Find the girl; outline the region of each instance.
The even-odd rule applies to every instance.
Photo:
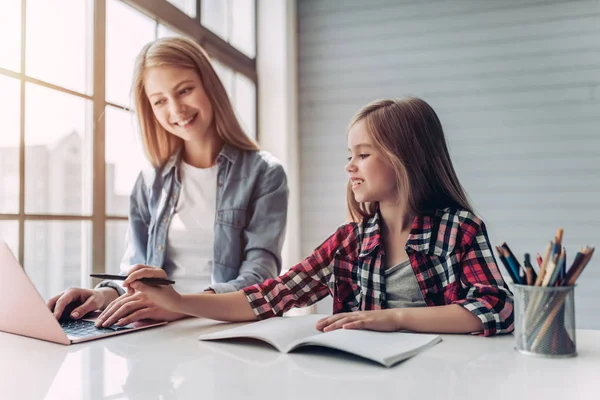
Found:
[[[257,144],[245,134],[236,118],[231,103],[204,50],[193,41],[182,38],[165,38],[146,45],[137,57],[133,83],[134,100],[146,154],[153,167],[140,174],[131,193],[127,250],[121,265],[121,272],[125,275],[133,264],[153,265],[177,282],[177,289],[182,293],[217,293],[232,292],[277,276],[281,269],[281,252],[286,221],[288,193],[286,178],[283,168],[273,156],[259,150]],[[142,292],[126,294],[124,290],[112,281],[100,283],[94,290],[73,288],[49,300],[48,305],[59,318],[69,304],[81,303],[70,314],[72,318],[79,318],[92,310],[103,309],[102,318],[120,321],[121,326],[141,319],[172,320],[183,317],[183,313],[166,309]]]
[[[513,328],[513,308],[512,295],[505,284],[494,259],[484,223],[474,214],[451,163],[441,124],[434,110],[424,100],[410,98],[402,100],[383,100],[368,105],[360,111],[351,124],[348,133],[349,162],[346,167],[348,174],[348,205],[353,221],[340,227],[306,259],[281,276],[233,293],[211,296],[201,294],[181,295],[172,288],[150,286],[136,280],[145,277],[165,277],[164,271],[140,265],[133,267],[123,285],[130,291],[146,293],[154,301],[175,312],[227,321],[243,321],[279,316],[291,308],[310,305],[329,294],[333,295],[333,315],[319,321],[316,328],[325,331],[341,328],[386,331],[405,330],[442,333],[481,333],[486,336],[510,332]]]

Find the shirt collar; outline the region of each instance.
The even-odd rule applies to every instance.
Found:
[[[429,251],[432,232],[432,217],[429,215],[421,215],[415,217],[413,221],[410,233],[407,240],[406,247],[418,252],[426,253]],[[381,217],[378,211],[363,221],[362,228],[362,232],[361,249],[359,255],[360,258],[366,257],[373,251],[382,244],[381,227],[380,228]]]

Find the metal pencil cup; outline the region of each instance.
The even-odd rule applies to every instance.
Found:
[[[559,286],[547,287],[531,286],[515,284],[512,288],[514,293],[516,350],[524,354],[545,357],[559,358],[576,356],[575,320],[574,305],[574,286]]]

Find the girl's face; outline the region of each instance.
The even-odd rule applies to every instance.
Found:
[[[372,141],[366,129],[364,122],[362,120],[355,123],[350,129],[348,136],[348,149],[350,153],[349,161],[346,166],[346,170],[349,174],[355,200],[360,203],[365,202],[397,202],[397,194],[395,173],[391,165],[386,161],[381,153],[375,149]]]
[[[197,73],[192,69],[169,66],[162,66],[146,69],[144,76],[144,88],[155,116],[162,127],[170,133],[179,137],[185,141],[192,141],[206,139],[207,135],[213,132],[211,128],[213,120],[213,108]]]

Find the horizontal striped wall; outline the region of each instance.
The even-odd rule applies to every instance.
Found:
[[[600,1],[503,0],[496,1],[298,0],[299,99],[302,229],[302,252],[308,254],[345,220],[345,176],[343,167],[347,156],[345,137],[346,126],[352,116],[361,106],[374,99],[410,95],[422,97],[434,107],[443,123],[455,167],[477,211],[486,222],[493,243],[508,242],[517,254],[542,252],[559,227],[565,228],[564,241],[570,261],[580,246],[600,244]],[[600,278],[600,254],[599,250],[582,277],[576,290],[577,327],[600,329]],[[329,304],[318,311],[330,312]]]

